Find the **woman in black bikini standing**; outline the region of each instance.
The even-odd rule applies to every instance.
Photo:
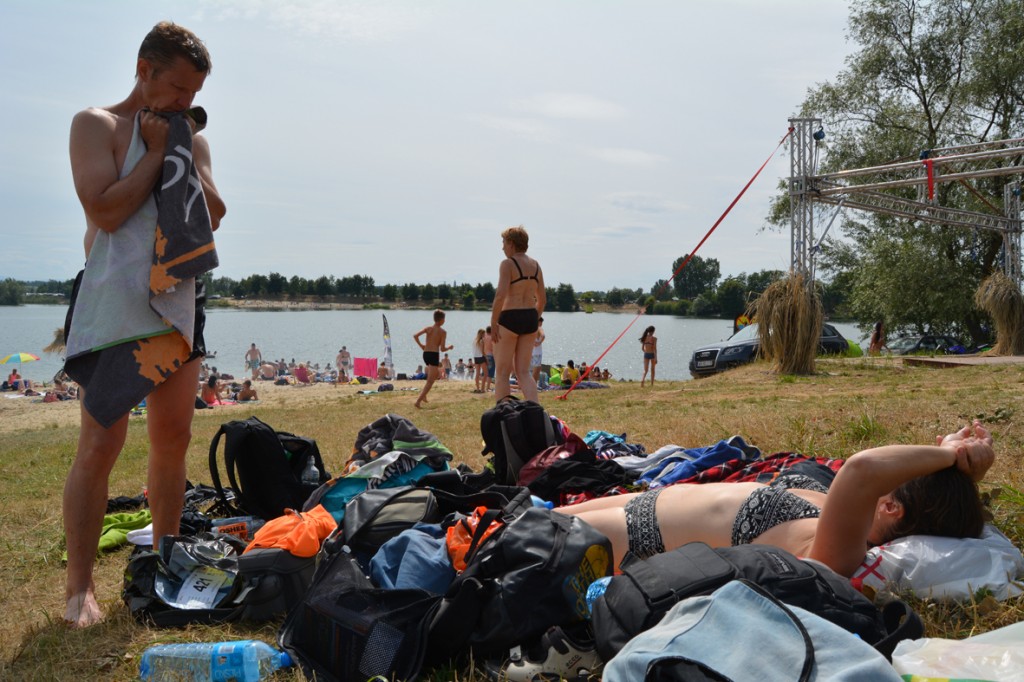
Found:
[[[644,368],[641,383],[641,387],[643,387],[649,370],[650,372],[652,387],[655,380],[655,369],[657,362],[657,339],[654,335],[655,327],[652,325],[647,327],[640,339],[643,355],[643,362]]]
[[[528,234],[522,226],[508,228],[502,232],[503,248],[506,259],[500,263],[498,284],[493,302],[491,324],[495,362],[495,395],[498,402],[510,395],[510,375],[514,371],[525,399],[538,401],[537,386],[530,371],[530,362],[539,320],[546,303],[546,298],[543,277],[539,264],[527,255]]]

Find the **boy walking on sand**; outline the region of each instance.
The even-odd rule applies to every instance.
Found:
[[[415,334],[413,338],[423,351],[423,359],[426,370],[426,382],[415,403],[415,408],[421,408],[421,402],[428,402],[426,396],[439,375],[441,361],[440,354],[453,349],[453,345],[445,347],[446,331],[442,328],[445,321],[445,313],[438,308],[433,314],[434,324],[423,329]],[[425,342],[420,341],[421,336],[425,336]]]

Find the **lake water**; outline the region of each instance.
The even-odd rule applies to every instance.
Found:
[[[209,309],[205,334],[208,349],[218,355],[207,362],[236,377],[243,374],[245,352],[254,341],[265,358],[331,363],[343,344],[356,357],[383,357],[382,315],[386,315],[390,327],[395,371],[411,373],[422,363],[421,353],[411,336],[432,322],[430,310],[257,311],[225,308]],[[590,364],[622,333],[623,337],[598,364],[610,370],[615,378],[639,379],[642,373],[642,357],[638,340],[645,326],[654,324],[659,342],[658,378],[678,380],[689,379],[688,363],[693,350],[702,345],[726,339],[731,333],[731,324],[728,320],[662,316],[642,316],[623,334],[634,314],[545,312],[544,327],[547,337],[543,347],[544,363],[564,363],[569,359]],[[67,307],[54,305],[27,305],[14,307],[0,306],[0,357],[19,351],[40,355],[41,360],[22,365],[22,374],[33,380],[49,380],[63,364],[60,356],[44,354],[41,349],[52,341],[55,328],[62,327]],[[456,347],[448,353],[453,364],[470,356],[476,331],[490,323],[490,311],[448,311],[447,316],[448,343]],[[839,323],[835,325],[845,337],[859,342],[863,336],[854,324]]]

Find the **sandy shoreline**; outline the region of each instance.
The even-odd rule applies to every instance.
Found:
[[[78,401],[65,401],[53,403],[41,403],[42,397],[12,397],[18,394],[0,393],[0,435],[51,428],[76,427],[80,418]],[[254,384],[261,401],[257,404],[276,407],[308,405],[355,395],[362,391],[376,390],[377,384],[335,386],[331,384],[318,383],[310,386],[278,386],[271,382],[259,381]],[[472,394],[473,382],[452,380],[445,382],[437,382],[431,391],[465,392],[469,398]],[[232,419],[234,414],[242,415],[253,403],[217,406],[206,412],[210,414],[219,413],[224,415],[225,419]],[[410,396],[410,403],[423,385],[424,381],[393,381],[395,391],[405,391]]]

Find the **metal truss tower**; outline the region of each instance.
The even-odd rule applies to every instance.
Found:
[[[940,206],[935,189],[941,183],[960,182],[977,195],[967,180],[1024,173],[1024,137],[923,151],[920,160],[842,171],[818,175],[817,170],[819,144],[824,138],[819,118],[792,118],[789,122],[793,128],[791,152],[790,202],[791,222],[791,271],[813,281],[815,253],[813,206],[815,202],[885,214],[927,223],[1000,232],[1003,240],[1001,257],[1004,271],[1019,286],[1022,278],[1021,262],[1022,209],[1020,180],[1004,186],[1003,215]],[[886,190],[917,187],[916,200],[889,194]]]
[[[821,120],[816,118],[795,118],[789,120],[793,131],[791,137],[791,171],[789,185],[791,228],[791,252],[790,273],[802,275],[808,283],[813,280],[814,260],[814,220],[813,201],[814,180],[816,173],[818,140],[814,139],[815,131],[821,129]]]

